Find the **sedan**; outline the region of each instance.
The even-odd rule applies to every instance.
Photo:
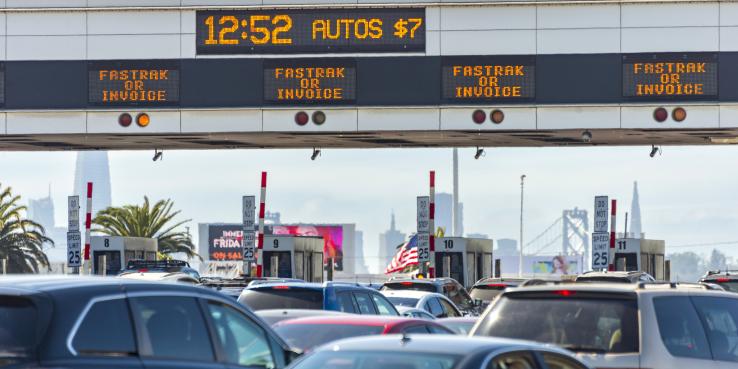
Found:
[[[567,351],[551,346],[525,341],[491,338],[478,338],[455,336],[417,335],[386,335],[382,336],[353,338],[334,342],[318,348],[289,365],[289,369],[420,369],[428,368],[441,369],[591,369]]]
[[[456,305],[452,301],[442,294],[422,291],[402,290],[400,291],[382,291],[382,294],[393,304],[397,307],[402,306],[415,308],[427,311],[433,316],[437,318],[455,317],[459,317],[463,315]]]
[[[408,318],[348,315],[350,316],[322,317],[311,317],[286,320],[272,326],[274,330],[293,347],[302,350],[309,350],[317,346],[340,339],[352,337],[389,334],[454,334],[451,330],[436,323],[425,320]]]

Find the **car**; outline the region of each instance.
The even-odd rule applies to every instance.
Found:
[[[515,278],[485,278],[476,282],[469,291],[469,293],[472,299],[481,301],[482,308],[486,307],[494,298],[507,288],[516,287],[527,280],[523,279]]]
[[[592,369],[565,349],[518,340],[440,335],[381,335],[379,336],[358,337],[336,341],[322,346],[305,355],[290,365],[289,369]]]
[[[266,324],[245,307],[215,291],[200,287],[181,284],[132,280],[109,277],[27,276],[0,277],[0,365],[34,368],[120,368],[143,369],[194,368],[223,369],[250,367],[266,367],[283,368],[298,355]]]
[[[717,270],[718,271],[710,271],[698,281],[705,283],[717,284],[727,291],[732,292],[738,293],[738,271],[730,270],[721,271]]]
[[[400,316],[391,302],[376,290],[348,283],[326,282],[322,283],[294,282],[285,283],[266,283],[248,287],[244,289],[239,297],[238,302],[250,307],[254,311],[269,309],[302,309],[327,310],[369,315],[381,315]]]
[[[435,317],[425,310],[412,307],[400,306],[394,305],[398,311],[402,316],[412,318],[416,318],[430,320],[436,320],[436,317]]]
[[[474,301],[462,285],[452,278],[430,278],[426,279],[412,278],[393,278],[384,283],[380,291],[388,291],[411,290],[439,293],[450,299],[455,305],[459,309],[465,314],[476,315],[480,314],[480,304]]]
[[[456,318],[445,318],[436,320],[436,322],[452,330],[458,334],[467,336],[478,319],[477,317],[458,317]]]
[[[256,311],[254,313],[269,325],[273,325],[282,321],[287,320],[305,317],[322,316],[335,316],[350,315],[352,314],[335,311],[325,310],[295,309],[268,309]]]
[[[412,307],[426,311],[436,318],[455,317],[463,316],[460,310],[456,307],[452,301],[443,295],[436,293],[409,290],[393,291],[386,290],[381,292],[391,302],[396,306]]]
[[[436,323],[426,320],[402,317],[368,316],[349,316],[310,317],[286,320],[273,325],[274,330],[292,347],[306,351],[323,344],[341,339],[352,337],[386,334],[455,334],[449,329]]]
[[[656,282],[656,279],[647,273],[640,271],[589,271],[591,272],[586,272],[576,277],[575,282],[579,283],[582,282],[609,283],[641,283]]]
[[[196,284],[200,283],[200,275],[195,269],[191,268],[188,262],[180,260],[130,260],[127,264],[126,268],[118,274],[118,277],[129,279],[136,279],[152,281],[170,281]]]
[[[200,285],[214,289],[236,300],[237,300],[243,290],[248,286],[254,286],[260,284],[274,282],[304,282],[299,279],[264,277],[242,277],[244,276],[236,278],[204,277],[201,280]]]
[[[470,335],[525,339],[557,345],[575,352],[592,366],[600,368],[719,369],[738,366],[736,347],[738,343],[738,294],[711,290],[701,284],[653,283],[626,284],[622,283],[576,283],[567,285],[532,286],[505,291],[492,303],[472,329]]]

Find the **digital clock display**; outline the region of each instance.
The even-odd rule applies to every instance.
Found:
[[[627,97],[647,100],[652,99],[676,98],[701,99],[718,97],[718,61],[717,54],[712,53],[686,54],[632,54],[623,56],[623,96]]]
[[[535,96],[535,59],[530,56],[492,56],[490,57],[447,57],[443,59],[442,72],[442,96],[444,100],[458,102],[489,102],[519,100],[532,100]]]
[[[389,52],[425,52],[425,10],[421,8],[367,9],[322,9],[254,11],[198,11],[196,18],[196,48],[198,54],[249,54],[322,53]]]
[[[331,102],[335,104],[348,103],[354,103],[356,99],[356,66],[353,60],[334,59],[324,60],[301,59],[293,61],[266,61],[264,68],[264,102],[275,104],[311,104]]]
[[[96,106],[161,106],[178,105],[180,97],[180,76],[179,63],[167,61],[124,61],[120,62],[88,62],[88,104]]]

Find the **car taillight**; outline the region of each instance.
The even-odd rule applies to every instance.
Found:
[[[271,287],[274,289],[281,290],[285,290],[289,289],[289,286],[280,285],[278,286]]]
[[[142,268],[138,270],[140,271],[138,272],[144,273],[148,272],[148,269],[146,268]]]
[[[503,288],[507,287],[507,284],[501,283],[490,283],[492,284],[487,284],[488,287],[498,287]]]
[[[728,278],[718,278],[717,281],[719,283],[725,283],[730,281],[730,279]]]
[[[554,294],[565,297],[573,296],[575,293],[575,291],[567,290],[556,290],[558,291],[554,291]]]
[[[412,282],[401,282],[401,285],[407,286],[411,286],[412,284]]]

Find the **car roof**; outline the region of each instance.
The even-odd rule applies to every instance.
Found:
[[[441,294],[433,292],[412,290],[385,290],[380,292],[388,297],[401,297],[416,298],[420,299],[427,296],[439,296],[444,297]]]
[[[485,278],[481,279],[475,283],[475,285],[479,284],[496,283],[514,283],[519,284],[524,282],[528,279],[522,278],[503,278],[487,277],[489,278]]]
[[[0,294],[5,290],[10,290],[31,292],[60,293],[75,289],[82,289],[93,288],[98,290],[103,289],[110,289],[111,291],[120,292],[127,286],[131,286],[152,287],[156,289],[162,289],[174,291],[190,292],[194,289],[199,293],[209,294],[215,296],[221,296],[216,292],[205,288],[194,286],[190,284],[183,284],[168,282],[162,282],[120,278],[116,277],[59,275],[45,276],[34,275],[32,276],[14,276],[4,277],[0,279]]]
[[[266,309],[262,310],[255,311],[255,314],[261,317],[279,317],[283,316],[294,317],[321,316],[338,315],[352,315],[347,313],[336,311],[328,310],[306,309]]]
[[[288,325],[311,324],[340,325],[367,326],[387,326],[389,327],[412,322],[427,323],[427,320],[413,318],[392,316],[368,315],[361,315],[347,314],[345,315],[321,316],[304,317],[286,320],[282,321],[274,325]]]
[[[478,321],[480,317],[449,317],[445,318],[441,318],[436,320],[436,322],[441,323],[447,322],[451,323],[456,322],[469,322],[474,323]]]
[[[316,349],[315,351],[331,351],[335,350],[361,352],[371,351],[388,352],[406,352],[410,351],[416,353],[466,355],[482,350],[489,351],[512,348],[543,350],[557,352],[571,357],[569,352],[550,345],[527,341],[488,337],[451,335],[421,335],[391,335],[359,337],[346,339],[333,342]]]
[[[385,284],[404,282],[424,283],[429,284],[441,284],[452,281],[458,283],[454,279],[446,277],[436,278],[418,278],[398,277],[394,277],[384,283]]]
[[[580,275],[576,278],[600,277],[610,277],[625,278],[633,276],[638,276],[643,275],[648,273],[640,271],[590,271]]]
[[[571,291],[581,291],[603,293],[626,293],[630,292],[640,294],[661,291],[670,291],[676,293],[688,292],[692,293],[700,291],[708,291],[707,287],[696,283],[655,283],[651,282],[643,283],[598,283],[572,283],[551,285],[551,284],[529,286],[509,289],[502,293],[505,295],[519,293],[531,293],[543,291],[560,291],[564,290]],[[719,291],[709,291],[711,293],[722,293]]]

